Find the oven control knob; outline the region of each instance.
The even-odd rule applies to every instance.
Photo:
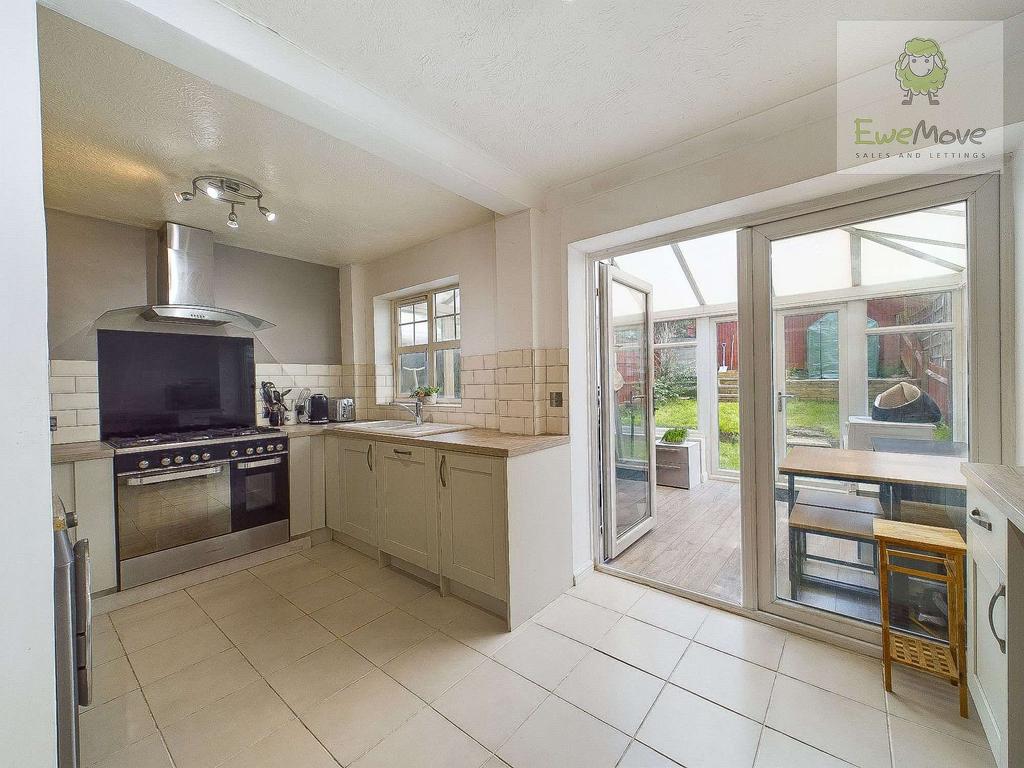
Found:
[[[149,461],[144,459],[138,462],[138,468],[140,469],[144,469],[148,468],[150,464]]]
[[[239,451],[236,449],[232,449],[229,454],[230,457],[233,458],[237,457],[239,455]]]
[[[273,444],[270,444],[266,446],[267,453],[268,452],[273,452],[275,449]]]
[[[258,454],[262,454],[264,451],[264,450],[263,446],[258,446],[256,449],[256,453]]]
[[[190,462],[197,462],[199,459],[199,455],[197,454],[191,454],[189,457]]]
[[[201,456],[200,458],[204,461],[208,460],[211,458],[211,454],[207,452],[204,452]]]
[[[276,450],[280,451],[284,450],[284,448],[283,444],[279,443],[276,446]]]
[[[174,463],[177,464],[182,464],[184,461],[184,457],[179,455],[174,457]]]
[[[171,463],[171,459],[168,457],[163,457],[160,462],[162,466],[169,466]]]
[[[246,449],[246,453],[247,455],[251,455],[254,453],[254,449],[251,447],[247,448]]]

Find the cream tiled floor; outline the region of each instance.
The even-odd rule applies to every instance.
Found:
[[[333,542],[97,617],[95,703],[81,715],[84,765],[91,768],[338,768],[574,768],[841,768],[988,767],[994,765],[976,716],[961,721],[951,685],[898,670],[893,695],[882,690],[880,662],[596,572],[513,633],[505,633],[496,618]]]

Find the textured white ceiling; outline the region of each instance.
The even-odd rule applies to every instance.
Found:
[[[838,19],[926,18],[1001,19],[1024,11],[1022,0],[931,0],[926,6],[889,0],[632,0],[373,0],[218,0],[239,13],[266,26],[347,75],[414,110],[547,187],[565,184],[834,84],[836,24]]]
[[[486,220],[493,215],[485,209],[355,147],[180,70],[164,62],[45,9],[39,9],[39,27],[43,117],[45,201],[52,208],[149,227],[171,220],[213,230],[220,242],[305,260],[333,264],[371,259]],[[175,203],[173,192],[189,187],[193,176],[208,172],[222,173],[257,183],[264,191],[266,204],[280,214],[276,223],[267,223],[250,205],[238,210],[240,226],[236,231],[226,227],[227,206],[204,198],[185,205]]]

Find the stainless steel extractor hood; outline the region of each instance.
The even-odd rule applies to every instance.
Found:
[[[155,322],[170,322],[212,326],[232,324],[250,331],[257,331],[273,327],[272,323],[245,313],[216,306],[213,281],[214,271],[214,242],[212,232],[169,222],[159,232],[159,248],[156,260],[155,290],[155,296],[150,296],[151,302],[142,312],[143,318]]]

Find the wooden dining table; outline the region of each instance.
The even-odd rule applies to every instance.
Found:
[[[878,484],[880,488],[879,499],[891,516],[899,513],[900,489],[903,485],[966,492],[966,481],[959,469],[966,459],[954,456],[929,455],[818,447],[799,446],[790,449],[777,470],[788,478],[788,502],[790,511],[796,500],[795,479],[799,477]]]

